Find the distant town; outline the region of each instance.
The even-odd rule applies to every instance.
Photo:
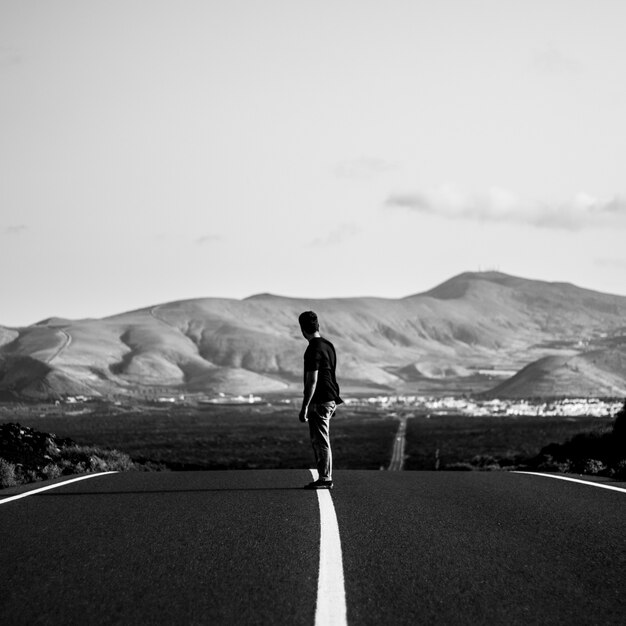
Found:
[[[345,406],[362,410],[371,409],[383,410],[387,416],[418,414],[426,417],[449,415],[484,416],[552,416],[575,417],[583,416],[614,417],[624,405],[624,398],[595,398],[515,399],[482,399],[466,396],[378,395],[362,395],[355,397],[344,397]],[[136,407],[147,404],[165,407],[198,407],[204,405],[299,405],[301,397],[272,395],[266,397],[254,394],[232,395],[221,393],[216,395],[200,394],[166,393],[164,388],[161,393],[140,397],[116,396],[105,398],[79,395],[63,397],[50,404],[50,408],[65,406],[76,414],[90,412],[88,404],[103,403],[113,407]]]
[[[505,399],[496,399],[482,400],[465,397],[433,397],[414,395],[379,395],[366,397],[348,397],[344,399],[346,405],[353,407],[367,407],[384,409],[388,412],[411,410],[424,415],[511,416],[582,416],[613,417],[623,405],[624,401],[619,399],[577,398],[546,400],[521,399],[517,400]],[[291,398],[270,399],[251,394],[247,395],[231,396],[220,394],[220,396],[193,401],[202,404],[297,404],[300,400]],[[191,399],[181,395],[159,397],[156,402],[174,404],[187,402]]]
[[[345,403],[353,405],[369,405],[393,410],[395,408],[411,408],[418,412],[430,415],[509,416],[582,416],[613,417],[623,405],[623,401],[589,398],[557,399],[550,401],[536,400],[514,400],[500,399],[482,400],[454,397],[440,397],[436,398],[419,396],[378,396],[365,399],[347,399]]]

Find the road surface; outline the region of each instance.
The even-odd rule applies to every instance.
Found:
[[[541,476],[500,472],[406,472],[336,471],[334,490],[323,494],[335,515],[340,537],[340,555],[320,556],[320,542],[334,550],[325,520],[321,529],[322,495],[301,488],[311,477],[305,470],[131,473],[96,476],[12,501],[0,502],[0,623],[6,626],[17,624],[315,624],[320,568],[331,570],[332,591],[345,599],[347,624],[623,624],[626,607],[625,493]],[[23,492],[23,488],[1,492],[3,496]]]
[[[404,464],[405,454],[407,419],[406,415],[399,418],[399,424],[392,451],[391,461],[387,471],[402,471]]]
[[[66,330],[62,329],[56,329],[56,333],[61,336],[61,343],[55,350],[46,360],[47,363],[51,363],[55,359],[58,357],[71,345],[72,339],[71,335]]]

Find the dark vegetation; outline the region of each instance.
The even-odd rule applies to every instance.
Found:
[[[148,405],[124,407],[96,403],[73,408],[40,405],[35,407],[0,405],[0,422],[11,415],[23,425],[0,425],[0,483],[4,486],[92,471],[164,469],[183,470],[292,468],[310,468],[313,464],[307,426],[299,423],[294,405],[213,405],[186,407]],[[604,475],[626,480],[626,405],[615,420],[609,417],[487,416],[412,416],[407,423],[405,470],[480,470],[523,469]],[[389,464],[398,421],[383,410],[343,406],[330,423],[336,469],[381,469]]]
[[[407,458],[404,469],[425,470],[485,470],[518,469],[600,475],[626,480],[626,404],[614,420],[609,417],[563,417],[527,416],[487,417],[441,416],[428,419],[422,416],[409,419],[407,426]]]
[[[46,433],[15,423],[0,424],[0,487],[8,487],[40,480],[53,479],[66,475],[108,471],[126,471],[134,469],[158,469],[155,467],[147,467],[133,462],[126,453],[88,445],[79,445],[70,438],[62,438],[50,433]]]
[[[122,451],[135,465],[180,470],[308,468],[313,467],[313,455],[310,445],[307,426],[299,422],[293,406],[236,405],[209,405],[199,408],[144,407],[140,412],[112,410],[104,405],[94,409],[91,414],[67,415],[61,410],[44,411],[38,415],[31,411],[18,416],[21,423],[44,431],[57,433],[58,437],[68,437],[101,451],[110,450]],[[376,411],[356,412],[342,407],[332,419],[331,428],[336,469],[376,469],[387,466],[398,422],[391,418],[383,418]]]
[[[531,468],[539,470],[610,476],[622,480],[626,480],[626,402],[616,416],[611,428],[578,433],[564,443],[553,443],[543,448],[538,456],[530,461]]]
[[[418,416],[408,420],[406,449],[409,456],[405,464],[405,469],[415,470],[510,469],[525,467],[548,444],[568,439],[583,431],[603,432],[610,428],[612,422],[611,418],[585,417],[526,416],[482,416],[470,417],[459,415],[430,417]]]

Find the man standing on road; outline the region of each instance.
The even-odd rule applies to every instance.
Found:
[[[320,335],[317,315],[312,311],[305,311],[299,317],[300,327],[303,335],[309,344],[304,354],[304,394],[299,419],[303,423],[308,421],[311,441],[315,456],[319,476],[317,480],[306,485],[306,489],[331,489],[333,485],[332,478],[332,455],[329,430],[330,420],[334,413],[338,404],[342,403],[335,374],[336,364],[336,354],[333,344]]]

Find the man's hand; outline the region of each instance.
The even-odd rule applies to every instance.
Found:
[[[309,406],[314,394],[318,378],[318,370],[310,370],[304,372],[304,395],[302,403],[302,406],[299,417],[300,421],[304,423],[308,421],[307,415]]]

